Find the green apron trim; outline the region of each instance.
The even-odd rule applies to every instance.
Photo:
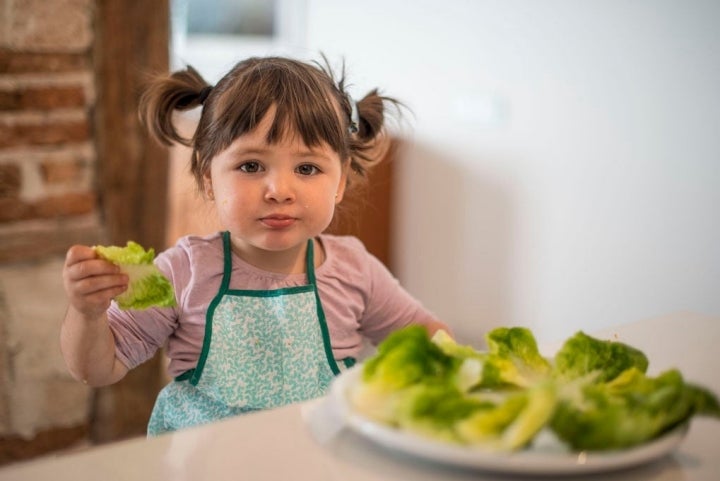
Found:
[[[227,294],[250,297],[254,297],[267,298],[276,297],[288,294],[292,294],[308,292],[312,292],[314,289],[312,285],[306,285],[302,286],[296,286],[283,288],[272,290],[240,290],[230,289],[225,292]]]

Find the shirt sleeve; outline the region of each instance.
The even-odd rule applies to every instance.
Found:
[[[366,307],[360,329],[361,333],[370,340],[373,344],[377,344],[393,331],[407,326],[411,324],[425,324],[437,321],[436,317],[402,287],[399,282],[387,268],[375,257],[368,252],[366,262],[368,279]]]

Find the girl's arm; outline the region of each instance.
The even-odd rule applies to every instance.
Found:
[[[375,343],[382,341],[390,332],[411,324],[423,325],[427,330],[429,335],[433,336],[438,330],[445,330],[450,336],[454,336],[449,327],[431,312],[425,308],[402,287],[399,282],[379,260],[368,253],[362,265],[367,269],[364,273],[363,279],[367,279],[370,285],[369,289],[368,302],[365,312],[365,323],[363,327],[363,333]]]
[[[69,370],[74,377],[92,386],[100,386],[114,383],[123,378],[128,370],[116,357],[114,339],[108,323],[107,310],[112,299],[127,289],[127,276],[121,273],[117,266],[98,258],[94,250],[86,246],[74,246],[68,251],[63,271],[63,280],[70,304],[61,327],[61,349]]]

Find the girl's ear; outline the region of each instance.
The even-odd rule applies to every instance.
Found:
[[[203,174],[203,189],[205,193],[205,194],[210,200],[214,200],[214,193],[212,187],[212,183],[210,173],[209,171]]]
[[[335,197],[335,204],[338,205],[343,199],[345,190],[347,186],[348,180],[348,175],[350,168],[350,161],[348,160],[344,165],[342,171],[340,180],[337,191]]]

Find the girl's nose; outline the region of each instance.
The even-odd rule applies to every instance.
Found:
[[[281,173],[277,173],[272,175],[268,176],[268,181],[266,187],[265,200],[268,201],[282,203],[291,202],[296,198],[292,184],[292,179],[287,175]]]

